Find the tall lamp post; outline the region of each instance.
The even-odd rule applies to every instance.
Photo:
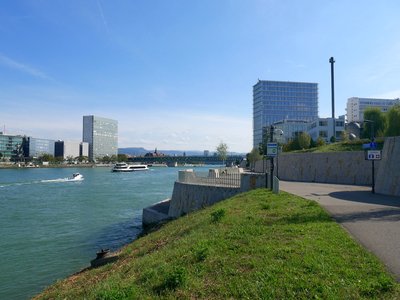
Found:
[[[376,123],[372,120],[364,120],[365,123],[370,123],[371,125],[371,130],[370,134],[371,144],[372,147],[370,148],[374,148],[375,143],[374,130],[374,123]],[[375,191],[375,177],[374,172],[375,174],[374,168],[375,170],[374,163],[375,160],[372,160],[372,192],[374,195]]]
[[[334,65],[335,61],[333,56],[329,60],[329,61],[331,65],[331,88],[332,106],[332,112],[333,130],[333,136],[336,141],[335,123],[335,113],[334,96]]]

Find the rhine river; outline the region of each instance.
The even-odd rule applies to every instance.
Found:
[[[29,169],[0,169],[0,299],[28,299],[41,291],[47,286],[90,265],[90,260],[94,259],[100,248],[115,250],[134,240],[141,231],[142,208],[171,197],[174,182],[177,178],[179,168],[152,168],[148,171],[127,173],[111,173],[110,168],[98,167],[96,168],[51,168]],[[64,178],[70,177],[73,172],[80,172],[85,179],[79,182],[65,182]]]

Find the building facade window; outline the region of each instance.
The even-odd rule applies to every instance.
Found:
[[[94,161],[105,156],[109,156],[110,157],[118,154],[118,121],[106,118],[99,117],[91,115],[89,116],[83,116],[83,142],[88,143],[89,147],[89,159]]]
[[[253,147],[257,148],[262,141],[263,128],[271,125],[277,122],[285,120],[297,120],[309,122],[313,121],[318,118],[318,83],[293,82],[271,81],[265,81],[259,80],[253,87]]]

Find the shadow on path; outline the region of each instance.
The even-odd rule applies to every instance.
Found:
[[[330,197],[341,200],[345,200],[350,201],[362,203],[382,205],[386,206],[399,207],[400,209],[400,197],[396,197],[377,194],[373,194],[368,191],[340,191],[338,192],[333,192],[328,194]]]
[[[400,209],[385,209],[383,210],[377,210],[365,212],[361,212],[342,214],[333,214],[333,218],[340,223],[348,223],[361,221],[380,222],[400,222]]]

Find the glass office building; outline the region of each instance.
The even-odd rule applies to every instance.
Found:
[[[1,132],[0,133],[0,160],[9,160],[15,154],[15,150],[21,146],[23,142],[23,137],[21,136],[10,135],[6,135]]]
[[[28,149],[24,151],[29,157],[37,158],[45,154],[51,155],[54,156],[55,146],[55,140],[53,140],[38,138],[28,137],[27,139],[27,143]]]
[[[89,145],[89,159],[94,161],[105,156],[110,156],[118,154],[118,122],[115,120],[90,115],[88,116],[83,116],[83,142],[87,142]]]
[[[293,82],[269,81],[259,80],[253,87],[253,147],[257,148],[262,141],[263,128],[271,125],[276,122],[284,120],[297,120],[310,122],[318,118],[318,83]]]

